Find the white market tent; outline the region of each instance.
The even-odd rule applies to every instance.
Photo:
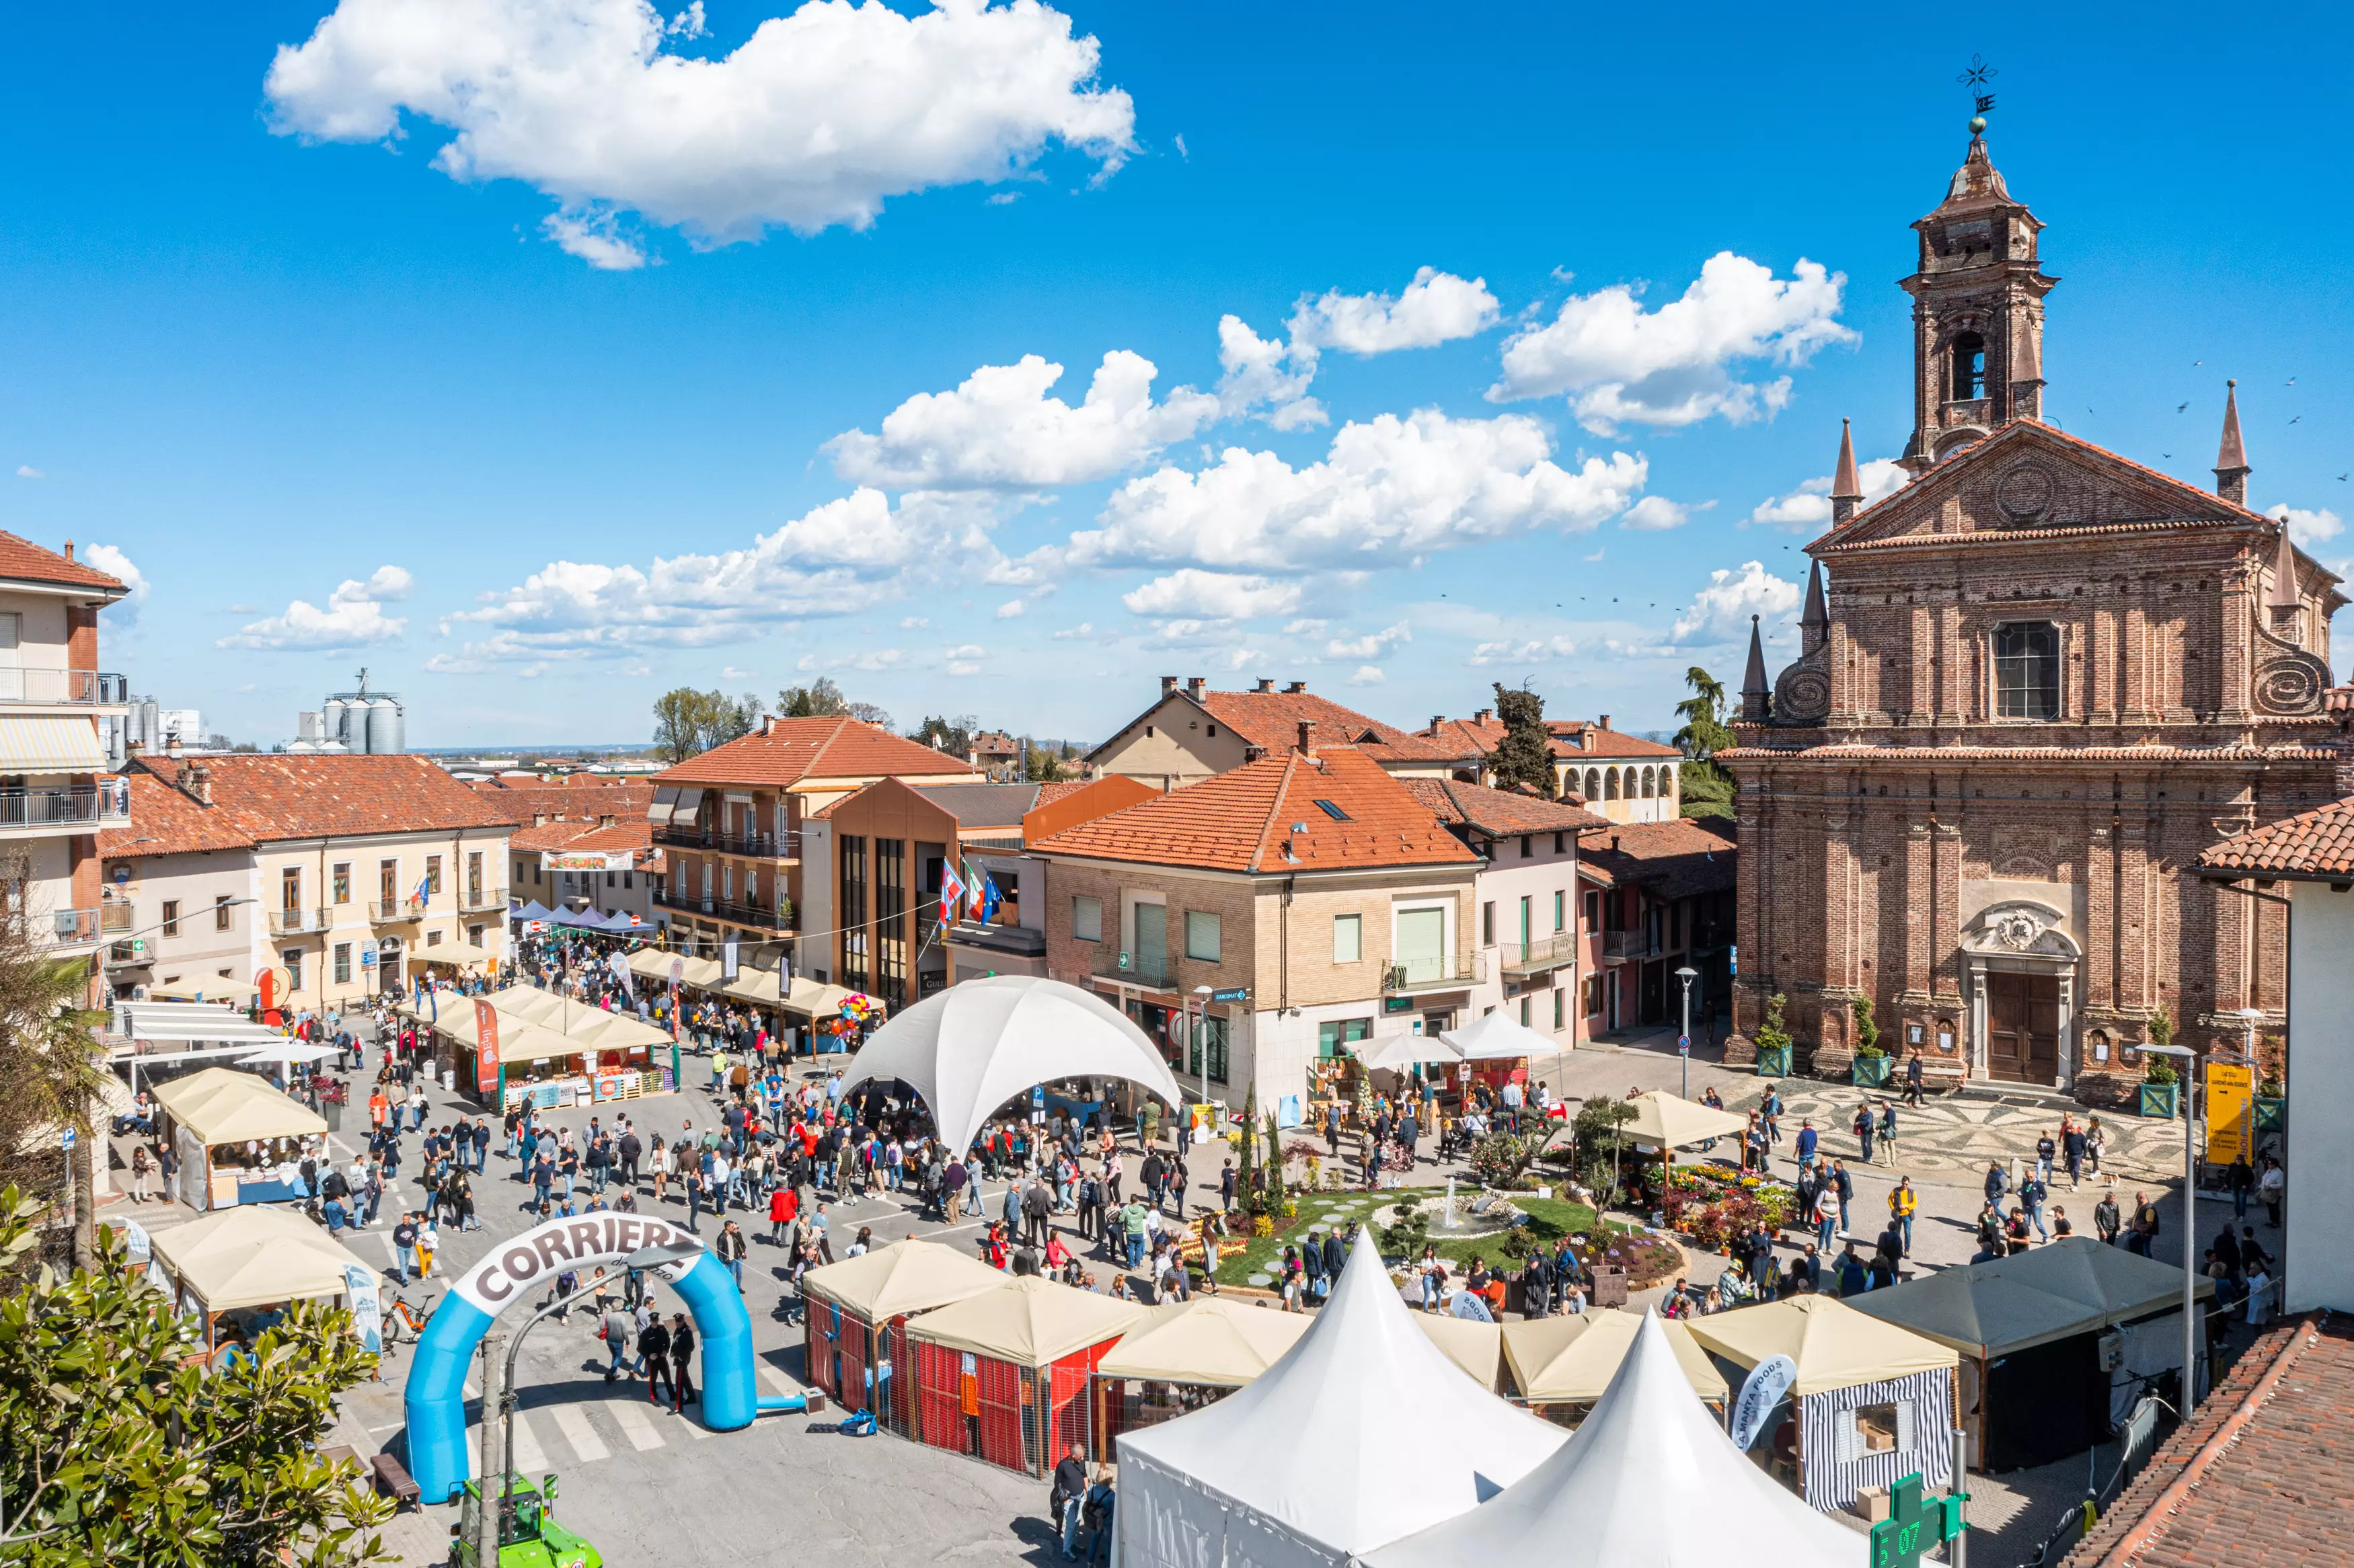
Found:
[[[1543,1562],[1550,1568],[1721,1568],[1729,1556],[1790,1568],[1851,1568],[1869,1555],[1858,1534],[1807,1507],[1738,1451],[1694,1393],[1686,1372],[1659,1319],[1647,1313],[1617,1374],[1586,1420],[1557,1453],[1470,1513],[1365,1553],[1366,1568],[1460,1568],[1460,1564]]]
[[[1140,1086],[1174,1108],[1183,1096],[1151,1041],[1138,1026],[1101,998],[1061,981],[1032,976],[1002,975],[967,980],[917,1003],[879,1028],[846,1066],[843,1092],[868,1081],[899,1079],[912,1086],[931,1113],[945,1148],[963,1151],[997,1108],[1035,1086],[1067,1077],[1117,1077]]]
[[[1465,1028],[1442,1033],[1438,1039],[1454,1048],[1460,1060],[1509,1060],[1555,1055],[1564,1052],[1563,1044],[1519,1022],[1502,1008],[1484,1015]]]
[[[211,1001],[136,1001],[116,1003],[116,1032],[136,1042],[166,1044],[215,1043],[228,1046],[249,1042],[258,1046],[285,1040],[284,1034],[275,1027],[253,1022],[225,1004]]]
[[[1360,1065],[1368,1069],[1402,1070],[1418,1065],[1456,1063],[1463,1059],[1461,1053],[1439,1035],[1405,1033],[1371,1044],[1356,1053]]]
[[[1119,1438],[1119,1552],[1126,1568],[1185,1568],[1243,1562],[1259,1568],[1335,1568],[1359,1554],[1469,1512],[1487,1496],[1532,1472],[1564,1441],[1565,1433],[1507,1404],[1470,1380],[1416,1326],[1367,1234],[1362,1234],[1332,1297],[1295,1346],[1246,1388],[1204,1409]]]
[[[1622,1135],[1638,1144],[1656,1148],[1681,1148],[1716,1139],[1742,1136],[1747,1128],[1746,1117],[1691,1101],[1660,1090],[1632,1097],[1627,1103],[1635,1107],[1636,1117],[1622,1127]]]
[[[282,1067],[317,1062],[335,1054],[334,1047],[284,1038],[233,1060],[239,1065],[278,1065]]]

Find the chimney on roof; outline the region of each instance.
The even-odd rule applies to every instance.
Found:
[[[599,824],[600,828],[610,828],[615,826],[615,816],[610,812],[599,815]]]
[[[191,762],[181,770],[178,779],[178,786],[185,794],[200,805],[209,807],[214,803],[210,768],[201,762]]]
[[[1607,731],[1611,728],[1610,715],[1606,713],[1599,715],[1598,726],[1601,730]]]
[[[64,542],[63,555],[65,559],[69,562],[74,561],[74,542],[69,538]]]
[[[1204,677],[1198,675],[1187,678],[1185,684],[1188,696],[1197,702],[1201,700],[1204,694],[1206,683]]]
[[[1296,749],[1300,756],[1311,758],[1315,755],[1311,740],[1312,722],[1306,720],[1298,721]]]
[[[1426,734],[1435,738],[1439,736],[1445,721],[1444,715],[1434,715],[1431,718],[1428,729]]]
[[[1482,708],[1474,712],[1474,722],[1478,726],[1485,727],[1490,724],[1493,716],[1494,710]]]
[[[1161,677],[1162,696],[1172,694],[1179,688],[1180,677],[1173,675],[1164,675]]]
[[[1287,694],[1299,694],[1307,692],[1307,683],[1303,680],[1295,680],[1286,683],[1284,690]]]
[[[1274,689],[1274,681],[1270,678],[1260,678],[1256,681],[1255,687],[1256,691],[1262,694],[1272,693]]]
[[[1611,848],[1613,854],[1620,852],[1620,836],[1614,833],[1611,838]]]

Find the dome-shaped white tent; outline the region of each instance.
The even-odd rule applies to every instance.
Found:
[[[1152,1043],[1137,1025],[1099,997],[1065,982],[1032,976],[997,976],[967,980],[928,998],[886,1022],[856,1054],[844,1071],[845,1090],[867,1080],[901,1080],[912,1086],[931,1113],[944,1145],[951,1150],[965,1150],[987,1118],[1008,1100],[1050,1080],[1078,1076],[1119,1078],[1141,1086],[1173,1107],[1182,1103],[1182,1092]]]
[[[1463,1516],[1364,1554],[1366,1568],[1460,1568],[1464,1564],[1542,1562],[1553,1568],[1721,1568],[1729,1557],[1796,1568],[1853,1568],[1869,1557],[1865,1538],[1809,1508],[1741,1454],[1701,1402],[1656,1316],[1647,1313],[1633,1345],[1604,1395],[1565,1446],[1490,1501]]]

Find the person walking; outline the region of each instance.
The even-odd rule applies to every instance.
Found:
[[[1923,1055],[1916,1047],[1909,1055],[1904,1073],[1904,1100],[1908,1105],[1918,1107],[1923,1102],[1924,1075]]]
[[[2113,1188],[2105,1191],[2093,1212],[2096,1235],[2104,1245],[2113,1245],[2117,1244],[2122,1226],[2121,1215]]]
[[[1878,1128],[1882,1161],[1893,1169],[1896,1164],[1897,1118],[1895,1103],[1892,1100],[1882,1104]]]
[[[2285,1190],[2285,1172],[2278,1157],[2267,1156],[2264,1171],[2258,1180],[2258,1195],[2266,1207],[2269,1227],[2281,1229]]]
[[[1913,1246],[1913,1227],[1918,1202],[1916,1193],[1908,1176],[1902,1176],[1890,1195],[1889,1204],[1893,1224],[1902,1239],[1902,1255],[1910,1255]]]
[[[1874,1139],[1876,1131],[1876,1121],[1868,1103],[1859,1104],[1853,1121],[1853,1130],[1859,1141],[1861,1160],[1868,1165],[1874,1163]]]
[[[649,1402],[658,1405],[663,1403],[661,1391],[668,1390],[674,1409],[677,1404],[676,1386],[671,1372],[672,1340],[670,1332],[658,1315],[649,1312],[638,1335],[637,1349],[647,1377]]]
[[[671,1367],[674,1385],[673,1411],[681,1412],[684,1404],[699,1403],[699,1396],[692,1382],[692,1360],[696,1342],[696,1335],[686,1315],[682,1312],[673,1314],[670,1333]]]
[[[740,1294],[744,1287],[743,1273],[747,1248],[747,1242],[737,1221],[730,1219],[726,1222],[716,1241],[716,1251],[720,1262],[729,1272]]]

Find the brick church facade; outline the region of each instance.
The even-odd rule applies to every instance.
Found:
[[[2140,1079],[2153,1018],[2163,1009],[2185,1045],[2240,1049],[2253,1006],[2276,1044],[2285,1016],[2284,909],[2190,874],[2201,852],[2228,835],[2334,800],[2339,724],[2328,708],[2328,630],[2340,580],[2296,550],[2283,525],[2249,508],[2235,394],[2229,394],[2212,492],[2143,467],[2042,420],[2044,299],[2059,281],[2040,270],[2040,222],[2008,190],[1977,134],[1946,198],[1916,228],[1914,431],[1901,461],[1913,477],[1897,493],[1862,508],[1850,438],[1842,435],[1829,531],[1812,545],[1799,658],[1770,682],[1755,627],[1733,752],[1742,850],[1734,1061],[1777,993],[1802,1065],[1845,1078],[1857,1038],[1853,1001],[1870,998],[1887,1049],[1921,1049],[1931,1082],[1988,1079],[2068,1087],[2088,1104],[2115,1103]]]

